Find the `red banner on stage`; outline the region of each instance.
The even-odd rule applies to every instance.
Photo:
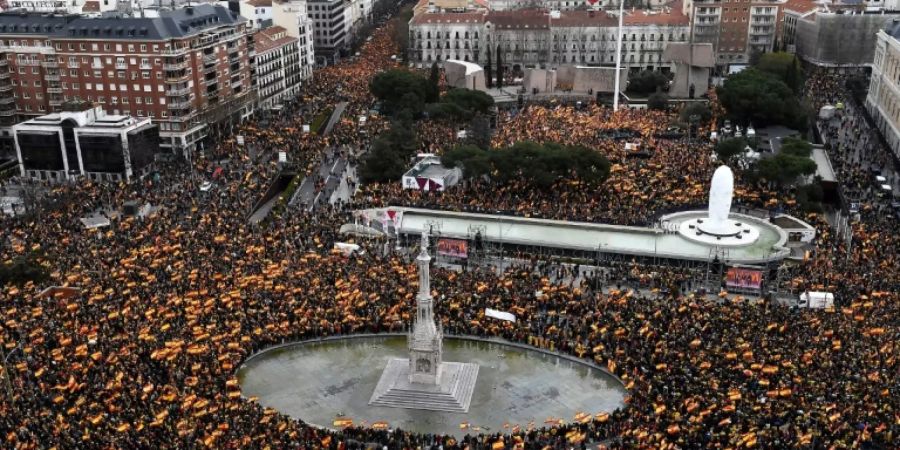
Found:
[[[763,275],[761,271],[749,269],[731,267],[727,269],[726,280],[726,287],[733,287],[749,289],[761,289]]]
[[[456,258],[467,258],[467,242],[464,240],[443,238],[438,240],[437,251],[438,255],[448,256]]]

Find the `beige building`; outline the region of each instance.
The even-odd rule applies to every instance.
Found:
[[[900,33],[900,24],[896,24],[886,30],[878,31],[869,92],[866,101],[866,106],[895,155],[900,158],[900,81]]]
[[[458,13],[447,12],[418,14],[410,21],[409,60],[424,66],[451,59],[473,62],[484,65],[487,60],[486,48],[490,48],[493,59],[499,47],[505,65],[514,70],[530,67],[552,68],[562,65],[614,66],[615,60],[618,18],[602,11],[549,11],[537,9],[508,11],[473,11]],[[686,42],[689,34],[689,19],[679,10],[657,11],[638,11],[627,12],[624,19],[622,57],[623,65],[631,70],[650,69],[670,70],[672,65],[661,58],[668,42]]]

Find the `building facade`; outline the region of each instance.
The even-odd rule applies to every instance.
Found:
[[[65,101],[95,102],[109,114],[151,118],[160,127],[161,147],[178,152],[192,151],[210,133],[217,132],[252,113],[255,96],[251,84],[250,53],[246,20],[220,6],[206,4],[163,12],[156,18],[113,17],[88,18],[71,15],[0,14],[0,51],[3,55],[0,72],[0,125],[8,127],[20,121],[58,111]]]
[[[308,14],[312,17],[313,27],[313,40],[316,62],[322,65],[332,64],[340,60],[340,52],[344,47],[347,36],[347,28],[345,24],[345,2],[341,0],[308,0]]]
[[[275,108],[286,100],[293,98],[299,92],[303,79],[300,62],[299,43],[297,39],[289,36],[284,28],[277,26],[258,31],[254,36],[255,53],[253,66],[255,73],[253,79],[257,94],[259,108],[270,109]]]
[[[870,86],[866,101],[866,106],[870,114],[896,156],[900,159],[900,39],[900,25],[896,24],[888,29],[878,32],[874,53]]]
[[[691,30],[693,43],[712,43],[718,66],[727,66],[733,64],[748,64],[753,53],[759,54],[774,51],[780,47],[780,37],[784,0],[765,1],[755,0],[685,0],[682,5],[684,13],[691,18]]]
[[[107,115],[102,107],[79,102],[69,102],[62,112],[36,117],[13,127],[16,152],[21,176],[48,181],[65,181],[81,175],[95,181],[126,181],[146,174],[159,147],[159,129],[149,118],[136,118],[125,115]]]
[[[247,19],[250,27],[256,30],[268,27],[273,25],[273,5],[272,0],[243,0],[238,3],[238,11],[241,16]],[[226,2],[219,2],[226,4],[222,6],[228,6]]]
[[[874,59],[877,37],[880,31],[900,20],[900,12],[883,10],[867,11],[856,7],[842,9],[837,9],[826,11],[820,8],[807,12],[787,10],[784,24],[785,39],[799,58],[809,64],[825,68],[860,68],[871,65]]]
[[[105,12],[116,11],[120,3],[118,0],[7,0],[8,10],[23,10],[32,12],[53,13],[84,14],[88,15],[95,14],[99,14]]]
[[[484,65],[487,60],[486,48],[490,48],[493,60],[498,47],[502,52],[503,61],[513,69],[531,67],[552,68],[565,65],[614,66],[618,28],[618,17],[599,11],[565,11],[515,10],[502,11],[451,13],[424,13],[416,16],[410,21],[409,52],[410,60],[424,66],[450,59],[474,62]],[[635,11],[627,13],[623,20],[622,63],[631,70],[671,70],[671,63],[662,60],[663,51],[669,42],[684,42],[688,39],[689,27],[688,18],[679,11]]]
[[[273,24],[286,30],[287,35],[297,39],[298,43],[298,57],[302,79],[306,79],[310,77],[316,63],[314,49],[314,26],[308,10],[309,6],[306,0],[290,0],[284,1],[276,0],[273,4]]]

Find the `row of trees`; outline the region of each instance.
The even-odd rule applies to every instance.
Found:
[[[511,146],[492,150],[470,145],[456,147],[443,155],[442,162],[447,167],[461,167],[466,178],[488,177],[499,182],[505,182],[515,179],[522,179],[539,188],[547,188],[557,181],[573,176],[586,183],[595,185],[603,182],[609,176],[610,164],[606,157],[600,153],[583,146],[567,146],[556,143],[519,142]]]
[[[388,182],[398,180],[407,168],[417,149],[417,138],[414,123],[424,117],[451,123],[455,126],[470,123],[475,137],[474,144],[487,149],[490,142],[490,131],[487,116],[494,104],[493,98],[481,91],[459,88],[449,90],[444,96],[440,96],[440,71],[435,63],[428,78],[404,69],[394,69],[380,73],[374,77],[370,84],[370,91],[382,103],[382,111],[392,119],[391,129],[377,137],[372,143],[372,147],[360,167],[360,177],[363,182]]]
[[[769,125],[780,124],[805,132],[807,128],[807,112],[799,100],[799,92],[803,83],[799,63],[795,56],[787,53],[769,53],[761,56],[756,65],[728,77],[722,86],[717,89],[718,97],[730,118],[741,124]]]

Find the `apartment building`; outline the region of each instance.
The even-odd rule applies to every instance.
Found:
[[[299,92],[303,79],[300,61],[299,42],[296,38],[289,36],[284,28],[275,26],[258,31],[254,36],[255,55],[254,67],[255,75],[253,81],[258,95],[258,107],[266,109],[276,108],[285,101],[293,97]]]
[[[82,14],[91,15],[105,12],[116,11],[120,2],[117,0],[7,0],[8,10],[23,10],[32,12],[55,13]]]
[[[211,133],[217,132],[252,113],[255,94],[251,85],[247,21],[221,6],[203,4],[171,11],[161,11],[157,18],[118,17],[89,18],[72,15],[1,13],[0,19],[0,125],[8,138],[10,126],[23,120],[59,111],[63,103],[69,101],[85,101],[99,104],[108,114],[150,118],[160,127],[161,147],[186,154]]]
[[[683,12],[691,18],[692,38],[695,43],[711,43],[716,54],[717,65],[723,67],[733,64],[748,64],[753,53],[764,53],[776,50],[781,33],[780,23],[782,19],[784,0],[684,0],[683,5]]]
[[[300,66],[301,75],[303,79],[308,79],[312,74],[313,69],[316,63],[314,49],[314,25],[308,10],[309,6],[306,0],[275,0],[273,4],[273,24],[286,30],[287,35],[298,40],[298,58]]]
[[[894,24],[886,29],[878,32],[874,53],[870,86],[866,101],[866,107],[896,157],[900,158],[900,24]]]
[[[555,67],[566,64],[615,66],[616,43],[618,38],[618,17],[599,11],[578,10],[572,11],[550,11],[532,9],[522,10],[455,13],[424,13],[414,16],[410,23],[409,52],[410,60],[425,66],[448,59],[455,59],[485,64],[487,59],[485,48],[490,48],[493,55],[499,47],[503,53],[503,61],[513,69],[528,67]],[[661,59],[668,42],[686,42],[690,27],[688,18],[678,10],[660,11],[636,11],[628,11],[623,19],[622,64],[633,71],[645,69],[667,71],[672,69],[672,64]]]
[[[272,0],[244,0],[237,3],[237,8],[240,15],[248,20],[248,25],[255,30],[262,29],[273,25],[273,4]],[[222,6],[228,6],[226,2],[219,2],[226,4]]]
[[[344,47],[347,36],[347,29],[345,23],[345,0],[308,0],[308,13],[312,17],[313,27],[313,40],[316,62],[323,65],[332,64],[340,60],[340,52]]]

